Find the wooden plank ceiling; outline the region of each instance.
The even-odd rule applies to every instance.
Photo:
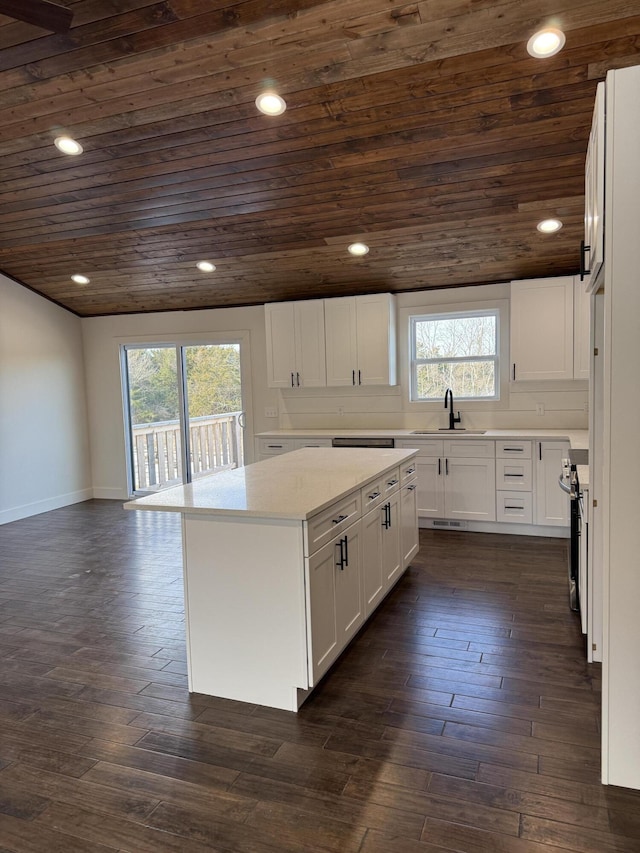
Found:
[[[427,0],[406,5],[390,0],[96,0],[60,1],[75,13],[70,33],[56,34],[0,16],[0,170],[0,270],[81,315],[225,306],[376,291],[401,291],[573,273],[577,270],[582,224],[584,157],[596,85],[609,68],[640,64],[640,0]],[[526,40],[540,25],[561,25],[568,39],[563,52],[539,61],[526,53]],[[267,86],[275,87],[289,104],[283,116],[269,118],[256,111],[254,99]],[[74,158],[59,154],[52,139],[65,132],[82,142],[84,153]],[[556,236],[541,236],[535,224],[548,215],[560,216],[565,226]],[[364,259],[348,256],[346,245],[360,238],[372,248]],[[218,267],[214,273],[200,273],[194,265],[205,258]],[[88,286],[73,284],[73,272],[90,277]]]

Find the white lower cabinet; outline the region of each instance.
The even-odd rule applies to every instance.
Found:
[[[400,497],[400,548],[402,568],[406,568],[417,553],[419,548],[418,511],[417,498],[418,490],[417,481],[415,479],[401,486]]]
[[[496,521],[496,496],[495,441],[443,440],[436,439],[423,441],[402,441],[397,444],[401,447],[416,447],[419,451],[416,461],[417,473],[417,515],[422,518]]]
[[[361,553],[362,537],[362,521],[358,520],[309,557],[308,564],[311,638],[310,675],[313,684],[324,674],[365,620],[361,577],[362,557]]]
[[[533,486],[532,441],[500,441],[496,443],[496,517],[498,522],[508,523],[533,524]]]
[[[416,466],[413,460],[404,466],[389,469],[364,487],[351,493],[311,518],[306,522],[307,557],[309,673],[310,686],[315,685],[400,577],[418,550],[418,536],[416,498]]]
[[[417,551],[417,516],[415,510],[415,497],[412,498],[413,507],[408,502],[405,507],[406,516],[402,516],[401,498],[397,486],[395,491],[387,497],[384,503],[378,505],[363,516],[362,523],[362,573],[365,616],[369,616],[403,572]],[[409,495],[414,496],[415,484],[409,484],[414,486],[414,491],[408,491]],[[413,519],[413,531],[408,530]],[[408,488],[404,486],[402,494]]]
[[[400,542],[401,525],[400,520],[400,504],[398,490],[389,497],[383,508],[385,515],[382,531],[382,556],[384,583],[385,592],[390,589],[400,575],[403,569],[401,561]]]
[[[495,459],[467,458],[445,457],[445,492],[445,518],[484,521],[496,521],[495,500]]]
[[[535,514],[534,523],[539,525],[558,526],[569,526],[569,496],[559,488],[558,480],[562,470],[562,460],[568,456],[569,450],[569,442],[547,441],[543,440],[535,443],[536,450],[535,475]]]

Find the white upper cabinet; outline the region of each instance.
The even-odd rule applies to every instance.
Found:
[[[573,298],[574,280],[573,276],[517,281],[511,283],[511,379],[516,381],[537,380],[555,380],[572,379],[574,354],[573,337]]]
[[[590,371],[590,314],[591,296],[590,292],[586,291],[580,277],[576,275],[574,289],[574,379],[589,379]]]
[[[274,388],[325,387],[326,380],[324,306],[321,300],[265,304],[266,341],[268,386]]]
[[[373,294],[364,296],[330,299],[324,300],[325,310],[327,386],[396,385],[396,368],[395,307],[392,294]]]
[[[597,87],[595,104],[585,166],[585,200],[584,241],[582,246],[581,271],[586,289],[591,293],[599,284],[604,257],[604,204],[605,180],[605,82],[600,82]]]

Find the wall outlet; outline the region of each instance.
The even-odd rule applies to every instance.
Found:
[[[539,416],[543,416],[545,413],[544,403],[536,403],[536,415]]]
[[[278,418],[278,411],[277,407],[267,406],[264,410],[264,414],[265,418]]]

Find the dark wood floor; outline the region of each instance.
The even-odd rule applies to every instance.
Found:
[[[599,785],[599,668],[586,665],[576,617],[568,611],[563,540],[422,531],[420,558],[298,714],[188,694],[186,687],[179,519],[175,515],[126,512],[115,502],[92,501],[0,527],[0,853],[98,853],[115,850],[148,853],[327,851],[337,853],[558,853],[562,851],[636,853],[640,850],[640,794]]]

